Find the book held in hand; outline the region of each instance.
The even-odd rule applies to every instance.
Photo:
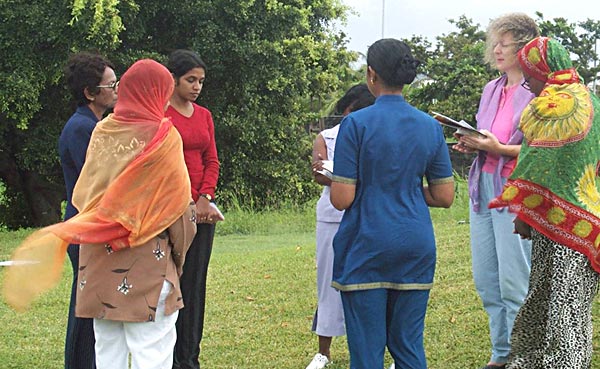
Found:
[[[217,221],[223,221],[225,219],[223,214],[222,213],[218,208],[217,205],[212,202],[210,202],[210,206],[216,210],[218,214],[218,218]]]
[[[460,135],[473,135],[483,137],[487,137],[482,133],[463,120],[457,121],[451,118],[439,113],[435,112],[431,112],[433,118],[437,120],[440,124],[456,129],[456,133]]]
[[[333,174],[333,161],[331,160],[323,160],[322,163],[322,170],[315,171],[318,173],[324,175],[329,178],[332,178]]]

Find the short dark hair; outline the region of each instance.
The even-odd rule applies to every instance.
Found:
[[[96,94],[99,92],[99,88],[95,87],[101,83],[104,73],[107,67],[114,69],[113,64],[101,55],[87,52],[79,52],[70,56],[65,67],[65,76],[67,85],[72,95],[78,106],[88,105],[89,101],[84,92],[87,87],[89,93]]]
[[[352,86],[337,103],[335,109],[335,115],[342,115],[347,109],[351,112],[361,109],[374,103],[375,98],[368,89],[367,84],[363,83]]]
[[[184,49],[177,49],[170,54],[167,63],[167,67],[172,74],[177,79],[189,72],[191,70],[198,67],[204,69],[205,72],[207,72],[207,68],[204,62],[197,53],[190,50]]]
[[[367,65],[371,67],[383,81],[384,84],[389,87],[401,87],[412,82],[415,78],[417,73],[417,68],[421,63],[413,57],[409,46],[405,43],[395,39],[389,38],[387,39],[381,39],[377,41],[368,48],[367,57]]]

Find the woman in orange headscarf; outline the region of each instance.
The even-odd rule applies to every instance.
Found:
[[[61,275],[66,248],[69,243],[81,243],[76,312],[77,316],[93,318],[96,341],[96,363],[98,368],[127,368],[130,353],[132,368],[171,368],[177,310],[183,307],[178,279],[187,249],[196,231],[194,207],[190,195],[190,184],[183,158],[181,138],[169,120],[164,118],[164,112],[174,87],[173,78],[166,68],[157,62],[145,59],[134,63],[121,78],[119,89],[119,100],[112,114],[99,123],[92,133],[85,164],[73,193],[73,204],[81,213],[65,222],[47,227],[32,234],[17,250],[13,256],[17,266],[10,268],[5,278],[4,295],[9,304],[19,310],[25,309],[36,296],[53,286]]]

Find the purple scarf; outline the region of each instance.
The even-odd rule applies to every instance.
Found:
[[[507,82],[507,77],[504,73],[500,78],[490,81],[484,88],[476,117],[478,130],[484,129],[490,130],[498,110],[503,88]],[[522,112],[535,95],[521,86],[519,86],[515,92],[512,99],[514,113],[510,139],[506,144],[511,145],[517,145],[521,143],[523,139],[523,134],[518,128]],[[480,208],[479,197],[479,181],[482,168],[486,158],[486,152],[480,150],[470,169],[468,178],[469,194],[472,204],[473,210],[478,213]],[[500,156],[498,164],[493,175],[495,196],[500,196],[503,187],[501,173],[506,162],[512,159],[512,157]]]

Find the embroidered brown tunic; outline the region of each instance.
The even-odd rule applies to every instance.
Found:
[[[184,306],[179,283],[179,279],[187,250],[196,232],[195,210],[192,202],[186,213],[167,229],[144,245],[114,252],[107,246],[102,245],[82,244],[80,248],[80,266],[78,276],[78,286],[76,302],[76,317],[93,318],[132,322],[154,321],[159,297],[164,279],[174,285],[165,303],[165,314],[170,315]]]

